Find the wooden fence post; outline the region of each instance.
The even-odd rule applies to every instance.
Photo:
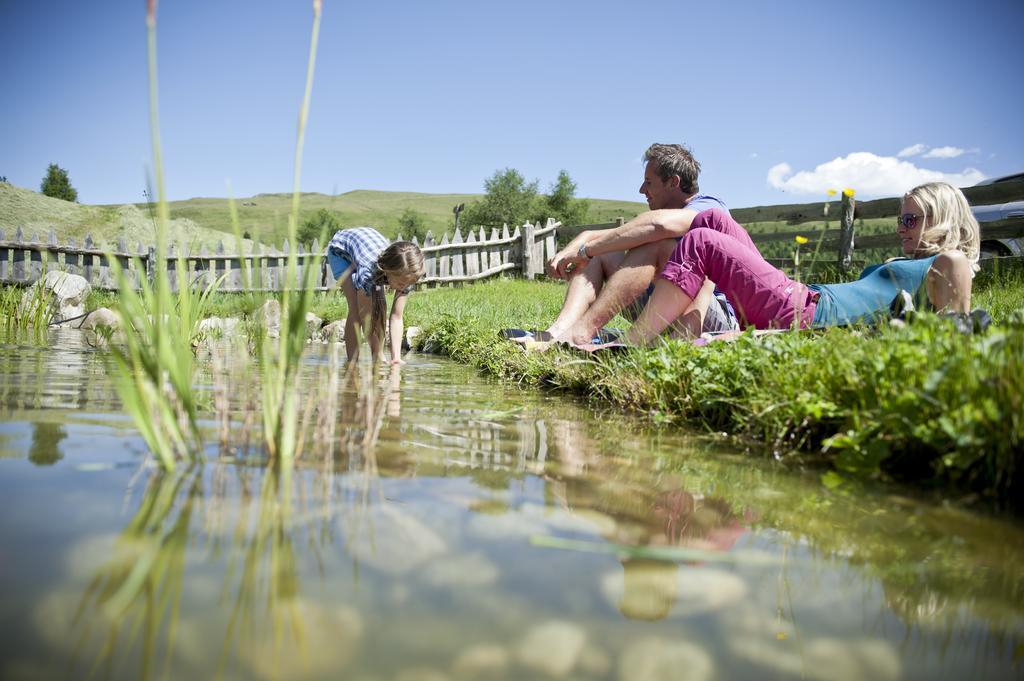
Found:
[[[43,270],[42,275],[45,276],[50,271],[61,271],[59,255],[56,251],[57,243],[56,232],[52,227],[48,234],[48,238],[47,245],[54,247],[54,251],[51,256],[48,250],[44,257]]]
[[[83,254],[83,276],[91,285],[95,286],[94,281],[94,257],[91,253]],[[95,247],[91,234],[87,234],[83,243],[83,248],[87,251],[92,251]]]
[[[465,250],[461,248],[455,248],[453,252],[451,268],[451,275],[457,277],[462,277],[465,272],[464,266]],[[463,246],[464,240],[459,229],[456,228],[451,244],[455,246]]]
[[[855,200],[850,192],[844,191],[842,195],[840,231],[838,254],[838,265],[843,272],[847,271],[851,266],[854,247],[854,226]]]
[[[530,280],[534,279],[534,262],[535,258],[534,243],[534,233],[535,229],[534,225],[527,221],[522,227],[521,235],[522,251],[522,270],[526,279]]]
[[[451,255],[449,255],[447,250],[441,250],[439,255],[438,272],[439,276],[443,279],[450,276]],[[440,247],[448,246],[449,242],[447,233],[444,233],[439,244]]]
[[[38,281],[43,277],[42,254],[42,248],[28,251],[30,264],[28,274],[28,281],[33,282]],[[42,246],[37,232],[35,233],[30,243]]]
[[[425,255],[425,277],[430,278],[435,277],[437,272],[437,259],[436,252],[432,251],[428,251]],[[435,245],[434,237],[431,230],[428,230],[424,238],[423,247],[428,248]]]
[[[480,273],[479,254],[475,246],[477,242],[475,233],[470,228],[466,241],[467,249],[465,255],[465,265],[466,267],[465,274],[469,276],[474,276]]]

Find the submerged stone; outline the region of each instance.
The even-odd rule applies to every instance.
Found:
[[[425,667],[413,667],[399,672],[395,677],[395,681],[450,681],[450,677],[441,671]]]
[[[649,560],[632,559],[624,561],[622,570],[607,573],[601,580],[601,590],[608,602],[628,617],[643,619],[658,619],[669,616],[683,617],[722,609],[739,602],[747,596],[749,590],[742,578],[730,572],[707,568],[681,567],[673,563]]]
[[[354,531],[347,530],[350,538],[347,549],[360,562],[388,574],[404,574],[426,562],[447,552],[447,546],[441,537],[414,515],[401,511],[389,504],[370,506],[365,516]]]
[[[711,657],[703,649],[692,643],[680,640],[670,640],[657,637],[648,637],[631,644],[625,649],[620,658],[618,680],[623,681],[703,681],[712,677],[713,665]]]
[[[586,643],[586,634],[580,626],[566,621],[549,621],[534,628],[522,639],[517,650],[517,659],[524,667],[543,672],[555,678],[564,677],[575,667]]]
[[[499,570],[496,564],[481,553],[468,554],[445,558],[432,562],[425,571],[424,576],[427,582],[437,586],[455,587],[476,586],[485,586],[495,583],[499,576]]]
[[[452,668],[454,673],[459,676],[484,679],[502,674],[509,664],[510,654],[504,647],[496,643],[486,643],[473,646],[464,650],[456,657]]]
[[[291,633],[276,644],[272,638],[246,641],[239,657],[256,677],[262,679],[312,679],[341,676],[360,648],[364,634],[364,620],[357,610],[348,606],[326,607],[300,598],[295,604],[283,604],[278,614],[281,619],[277,625],[299,622],[302,628],[283,627]]]

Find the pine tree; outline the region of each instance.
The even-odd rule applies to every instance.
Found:
[[[77,202],[77,192],[71,185],[67,171],[61,168],[56,164],[51,163],[48,167],[47,173],[42,182],[41,187],[41,192],[47,196],[73,202]]]

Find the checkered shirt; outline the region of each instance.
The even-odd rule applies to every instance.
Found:
[[[356,266],[351,278],[353,285],[368,295],[372,294],[373,278],[381,252],[387,248],[390,242],[381,234],[373,228],[367,227],[356,227],[336,232],[328,245],[328,249],[349,260]]]

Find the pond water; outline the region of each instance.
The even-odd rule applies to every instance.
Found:
[[[154,466],[112,386],[105,352],[92,349],[76,331],[56,331],[45,348],[11,342],[0,352],[0,679],[110,678],[339,679],[399,681],[550,679],[648,681],[667,679],[856,679],[1021,678],[1024,661],[1024,537],[1022,524],[892,492],[844,484],[828,489],[817,472],[799,473],[735,451],[725,438],[641,426],[636,418],[589,411],[562,397],[526,392],[481,378],[474,371],[435,356],[413,355],[400,374],[385,367],[339,377],[330,419],[321,419],[294,468],[268,466],[243,445],[245,389],[211,391],[230,404],[234,428],[225,440],[213,415],[203,426],[210,442],[205,462],[162,473]],[[328,376],[332,350],[315,346],[305,358],[300,384],[310,392]]]

